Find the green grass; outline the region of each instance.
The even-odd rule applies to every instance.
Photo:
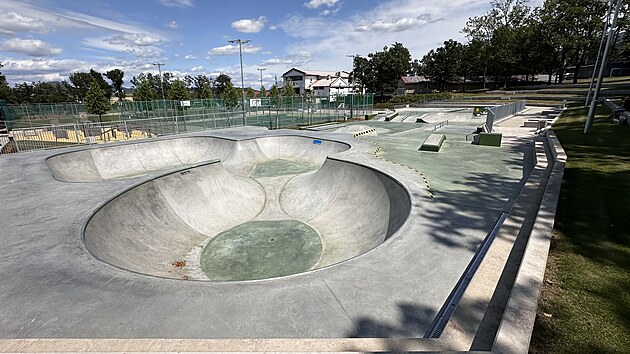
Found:
[[[553,128],[568,156],[552,239],[551,248],[530,350],[534,353],[628,353],[630,349],[630,210],[630,128],[626,125],[619,126],[612,124],[607,111],[600,109],[591,134],[582,134],[587,110],[580,108],[570,108],[557,122]]]

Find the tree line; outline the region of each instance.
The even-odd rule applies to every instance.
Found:
[[[549,84],[554,77],[562,84],[569,67],[573,69],[573,83],[577,82],[578,73],[583,66],[595,62],[605,22],[610,18],[610,8],[607,1],[589,0],[546,0],[541,7],[529,7],[526,0],[494,0],[489,11],[483,15],[469,18],[462,31],[468,42],[463,43],[450,39],[437,48],[431,50],[419,59],[412,60],[409,52],[400,42],[364,57],[354,57],[354,77],[359,86],[380,96],[393,94],[401,77],[405,75],[421,75],[430,80],[433,88],[444,91],[448,83],[459,82],[461,87],[464,91],[468,80],[482,81],[484,89],[490,81],[495,86],[507,87],[517,74],[521,82],[531,82],[536,74],[545,74]],[[617,43],[610,60],[626,59],[630,53],[630,36],[625,35],[630,27],[630,0],[624,0],[618,25],[614,33],[613,43]]]

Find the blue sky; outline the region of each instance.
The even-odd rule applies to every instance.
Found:
[[[449,38],[465,41],[460,31],[469,17],[484,14],[490,7],[490,0],[258,0],[254,1],[200,0],[1,0],[0,7],[0,61],[5,67],[1,69],[11,84],[18,82],[65,80],[72,72],[93,69],[103,72],[117,67],[125,72],[126,87],[131,77],[141,72],[157,72],[154,62],[165,63],[162,71],[169,71],[180,77],[201,74],[216,78],[221,72],[232,76],[234,82],[240,84],[238,48],[227,40],[239,38],[252,41],[243,46],[245,86],[260,87],[260,73],[257,69],[263,69],[263,83],[267,88],[288,69],[295,67],[306,69],[332,71],[352,69],[352,59],[345,56],[352,54],[367,55],[395,42],[402,42],[410,51],[413,58],[419,58]],[[529,5],[539,6],[542,0],[532,0]]]

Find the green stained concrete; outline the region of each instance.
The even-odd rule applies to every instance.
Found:
[[[278,176],[300,174],[312,171],[317,169],[317,167],[309,164],[281,159],[278,159],[258,164],[256,166],[250,175],[251,178],[268,177],[274,177]]]
[[[317,263],[322,251],[322,244],[317,232],[304,223],[294,220],[284,220],[280,221],[254,221],[242,224],[220,234],[210,241],[203,250],[201,257],[201,266],[210,280],[221,281],[252,280],[269,278],[299,273],[309,270]]]
[[[418,151],[418,149],[432,132],[420,129],[399,136],[388,136],[392,133],[398,133],[429,124],[394,123],[388,122],[367,122],[371,127],[391,129],[389,133],[376,136],[361,136],[360,139],[378,144],[381,148],[378,156],[385,160],[403,165],[417,170],[427,178],[436,200],[462,205],[497,210],[504,210],[510,206],[524,180],[523,159],[532,159],[526,147],[510,145],[496,147],[472,145],[470,141],[466,141],[466,133],[439,130],[435,132],[446,135],[446,139],[439,153]],[[471,131],[474,131],[477,120],[469,123]],[[463,122],[457,122],[458,126],[468,125]]]

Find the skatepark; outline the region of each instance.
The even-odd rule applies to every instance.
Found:
[[[323,351],[366,350],[491,350],[528,344],[537,299],[536,284],[541,281],[563,166],[563,152],[552,132],[526,126],[525,121],[545,116],[542,109],[531,107],[493,123],[503,137],[499,145],[473,144],[472,132],[486,120],[472,115],[472,108],[432,108],[402,110],[392,121],[374,120],[321,126],[316,130],[270,130],[260,127],[240,127],[100,145],[28,152],[1,156],[3,215],[12,215],[5,220],[0,268],[5,284],[0,295],[0,346],[18,351],[45,343],[75,350],[82,347],[132,350],[139,340],[151,339],[158,350],[186,349],[285,350],[314,345]],[[436,134],[442,136],[436,152],[419,149]]]

